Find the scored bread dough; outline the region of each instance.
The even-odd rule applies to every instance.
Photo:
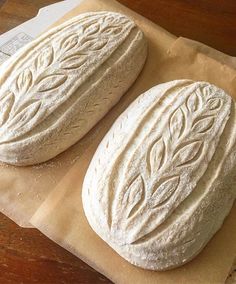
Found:
[[[143,67],[147,53],[147,44],[142,32],[133,21],[121,14],[110,12],[93,12],[80,15],[52,29],[27,45],[0,67],[0,161],[15,165],[29,165],[39,163],[50,159],[67,149],[82,137],[114,106],[135,80]]]
[[[235,105],[231,98],[222,90],[206,82],[195,82],[188,80],[176,80],[156,86],[139,96],[115,122],[99,146],[91,162],[85,177],[82,193],[84,211],[89,223],[95,232],[117,252],[128,261],[140,267],[153,270],[164,270],[179,266],[189,261],[198,254],[221,226],[225,218],[229,212],[236,197],[235,179],[234,174],[236,162],[236,128]]]

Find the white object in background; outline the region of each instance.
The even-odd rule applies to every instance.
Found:
[[[0,36],[0,64],[10,57],[12,55],[23,46],[35,38],[64,15],[82,2],[82,0],[64,0],[66,1],[61,1],[48,6],[46,6],[40,9],[36,17],[33,18],[5,33]]]

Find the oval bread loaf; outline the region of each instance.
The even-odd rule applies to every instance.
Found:
[[[0,161],[16,165],[28,165],[42,162],[50,159],[68,148],[86,134],[118,101],[136,79],[144,64],[147,52],[147,45],[144,36],[135,23],[123,15],[111,12],[90,12],[76,17],[64,23],[44,34],[23,48],[5,63],[0,69]]]
[[[147,269],[158,270],[164,270],[179,266],[190,260],[197,255],[220,227],[231,208],[236,196],[234,172],[236,161],[236,128],[235,105],[230,96],[215,86],[205,82],[195,82],[187,80],[178,80],[156,86],[137,98],[117,120],[104,138],[97,150],[92,160],[85,177],[82,194],[84,210],[89,223],[96,233],[124,258],[133,264]]]

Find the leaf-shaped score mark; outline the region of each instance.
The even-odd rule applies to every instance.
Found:
[[[78,54],[74,55],[68,56],[61,60],[60,64],[60,68],[66,70],[72,70],[77,69],[85,63],[86,59],[86,55],[82,54]]]
[[[111,24],[109,25],[114,24],[115,20],[117,20],[117,17],[111,16],[113,15],[108,15],[110,16],[106,16],[104,19],[104,22],[107,23]],[[121,19],[118,19],[118,23],[119,21]]]
[[[32,84],[32,80],[33,78],[31,70],[27,68],[28,69],[26,69],[18,75],[16,82],[16,88],[17,92],[22,93],[26,93]]]
[[[38,104],[38,99],[28,99],[27,101],[22,103],[15,109],[14,110],[13,116],[12,116],[13,118],[19,113],[29,106],[31,106],[35,104],[37,102]]]
[[[223,101],[219,98],[212,98],[208,100],[207,103],[209,109],[212,110],[218,110],[221,106],[221,101]]]
[[[183,111],[182,108],[177,108],[171,116],[170,119],[169,123],[170,135],[172,139],[173,140],[177,139],[181,137],[185,129],[186,122],[185,120],[185,116]]]
[[[11,91],[7,91],[2,97],[0,100],[0,126],[4,125],[7,121],[11,112],[11,110],[13,106],[15,101],[15,97],[13,93]]]
[[[53,61],[54,53],[53,47],[51,46],[49,46],[40,53],[35,60],[35,66],[36,70],[43,70],[49,66],[50,66]]]
[[[188,97],[187,102],[186,104],[189,111],[191,112],[195,112],[195,111],[199,110],[200,106],[200,100],[199,96],[195,93],[193,93]]]
[[[85,26],[83,33],[87,36],[95,35],[95,34],[99,32],[100,28],[100,24],[98,23],[94,23],[90,25],[86,27]]]
[[[67,76],[63,74],[51,74],[53,75],[49,75],[39,80],[39,81],[37,85],[37,91],[40,92],[45,92],[53,90],[59,87],[63,84],[64,84],[67,79]]]
[[[116,15],[116,17],[112,16],[108,15],[110,16],[106,16],[104,19],[104,22],[107,23],[109,23],[110,26],[124,26],[129,20],[124,16],[117,17]]]
[[[41,104],[41,102],[37,101],[38,102],[34,102],[31,104],[25,104],[28,105],[24,108],[12,118],[7,126],[9,128],[11,128],[15,131],[20,128],[24,126],[30,121],[32,121],[32,120],[38,112],[40,108]]]
[[[178,176],[174,176],[166,178],[165,178],[159,181],[158,184],[155,185],[150,201],[149,201],[152,208],[163,205],[165,203],[169,200],[174,193],[178,187],[180,181],[180,177]]]
[[[151,175],[155,173],[163,166],[165,157],[166,147],[164,141],[163,142],[162,138],[160,138],[153,142],[147,153],[147,168],[149,171],[149,172]]]
[[[211,129],[214,124],[215,119],[213,119],[215,118],[211,116],[209,117],[200,117],[199,119],[195,120],[194,124],[193,122],[192,130],[196,133],[202,134],[205,133]]]
[[[69,36],[62,40],[61,45],[60,47],[65,51],[69,51],[75,47],[78,43],[78,36],[77,34],[73,34]]]
[[[188,141],[190,142],[183,143],[175,150],[173,160],[173,164],[177,167],[185,166],[189,166],[190,165],[198,160],[202,153],[204,143],[201,141]]]
[[[108,25],[108,26],[102,29],[101,32],[103,35],[117,35],[121,33],[122,31],[122,27],[116,26],[118,27]]]
[[[142,201],[144,193],[144,183],[143,179],[141,175],[139,175],[133,180],[132,180],[126,191],[124,195],[123,202],[123,203],[128,210],[127,214],[127,218],[129,218],[137,211],[140,206],[140,202]]]
[[[83,52],[96,51],[103,49],[106,45],[108,41],[108,39],[97,39],[91,38],[87,38],[81,41],[81,49]]]

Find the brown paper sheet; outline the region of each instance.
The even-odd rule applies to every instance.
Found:
[[[174,41],[172,37],[157,26],[111,0],[88,0],[68,15],[70,17],[85,11],[106,10],[120,11],[132,17],[143,30],[148,40],[149,48],[149,55],[144,69],[136,82],[118,104],[84,139],[90,142],[85,144],[84,151],[75,164],[36,212],[31,220],[32,224],[51,239],[76,255],[108,277],[116,283],[217,283],[224,283],[236,254],[236,222],[234,217],[236,213],[236,205],[232,210],[221,229],[214,237],[203,251],[191,262],[177,269],[164,272],[158,272],[146,271],[131,265],[117,254],[91,230],[87,222],[83,212],[81,197],[82,182],[89,163],[100,141],[114,120],[127,106],[131,101],[145,90],[159,83],[175,79],[187,78],[197,80],[203,80],[211,82],[224,89],[236,99],[236,70],[234,70],[234,58],[220,53],[212,49],[195,42],[180,38]]]
[[[23,227],[32,227],[29,220],[40,205],[65,174],[72,166],[90,142],[96,130],[92,130],[91,135],[87,136],[78,143],[54,159],[46,163],[31,167],[17,167],[2,165],[0,163],[0,211],[9,217],[19,225]],[[159,41],[153,41],[157,55],[161,58],[166,49],[173,43],[176,37],[142,17],[137,15],[129,10],[125,9],[128,13],[136,18],[139,25],[149,33],[149,27],[154,28]],[[109,5],[99,1],[94,5],[92,1],[88,1],[88,6],[82,5],[77,9],[68,14],[57,22],[54,26],[65,21],[66,20],[79,13],[88,11],[87,7],[89,6],[91,11],[96,9],[99,5],[100,10],[109,10]],[[143,91],[150,86],[150,81],[145,84],[143,82],[138,89]],[[117,10],[121,11],[123,9],[121,5],[117,5]],[[132,97],[128,97],[129,103],[132,99]],[[116,115],[123,109],[123,108],[116,112]],[[155,80],[151,83],[155,85]],[[127,107],[128,102],[124,103]],[[149,72],[155,72],[154,69]],[[107,123],[111,124],[112,120]]]
[[[26,167],[16,167],[8,165],[0,164],[0,212],[3,213],[19,225],[23,227],[32,227],[29,221],[36,210],[46,198],[48,195],[55,187],[61,179],[74,164],[81,154],[84,142],[75,145],[68,150],[52,160],[38,165]]]

